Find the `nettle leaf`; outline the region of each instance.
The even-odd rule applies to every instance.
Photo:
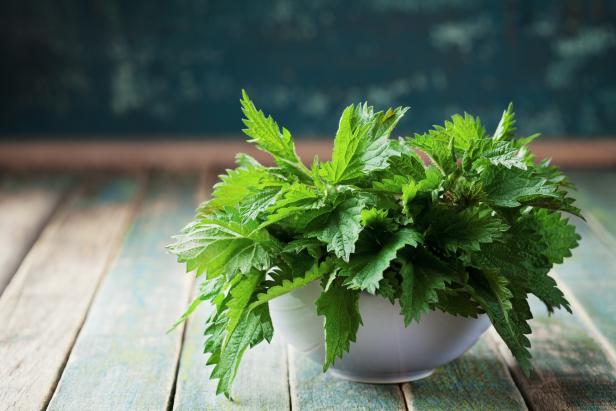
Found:
[[[329,215],[321,229],[306,233],[307,237],[315,237],[327,245],[327,251],[331,251],[338,257],[348,262],[350,256],[355,250],[355,244],[363,227],[361,223],[361,212],[365,206],[365,200],[358,198],[350,198],[337,206]]]
[[[438,300],[435,304],[436,308],[447,313],[458,316],[477,318],[477,317],[481,312],[479,305],[473,300],[471,294],[464,290],[448,289],[437,290]]]
[[[451,117],[451,121],[445,121],[444,126],[435,125],[433,129],[426,134],[416,134],[414,138],[407,138],[407,144],[420,149],[430,156],[452,156],[446,152],[452,150],[448,147],[452,145],[455,152],[462,153],[470,148],[473,142],[485,138],[486,134],[484,129],[479,119],[466,113],[462,116],[457,114]]]
[[[451,252],[455,252],[459,250],[470,251],[479,251],[481,243],[490,243],[498,239],[509,227],[498,217],[492,214],[492,209],[476,207],[464,209],[460,211],[452,208],[444,207],[434,207],[429,212],[427,219],[431,222],[428,231],[429,240],[443,249]]]
[[[361,211],[361,223],[364,227],[368,227],[374,230],[381,232],[393,232],[399,227],[392,218],[388,216],[388,210],[384,209],[380,209],[373,207],[369,209],[365,209]]]
[[[402,313],[406,327],[414,320],[418,321],[421,315],[430,309],[430,305],[438,301],[438,295],[437,291],[445,289],[447,281],[451,280],[444,274],[425,266],[415,266],[405,261],[400,270],[400,274],[402,278],[401,285],[401,294],[399,300]]]
[[[379,287],[379,283],[383,278],[384,272],[396,257],[398,251],[406,246],[416,247],[422,240],[421,234],[411,229],[405,228],[393,234],[381,245],[375,245],[375,251],[353,256],[349,263],[342,268],[339,275],[347,278],[344,284],[353,289],[365,290],[373,295]]]
[[[485,170],[490,164],[496,166],[502,166],[509,169],[513,167],[524,170],[528,167],[525,160],[524,151],[520,150],[517,146],[507,141],[483,140],[475,144],[477,148],[473,147],[474,151],[470,160],[474,160],[471,167],[478,172]]]
[[[416,134],[412,140],[408,140],[409,144],[414,147],[419,149],[428,156],[432,164],[436,166],[440,170],[443,175],[451,174],[457,169],[457,158],[454,150],[455,144],[454,136],[449,136],[445,134],[440,134],[436,136],[430,133],[420,135]]]
[[[256,225],[243,223],[237,211],[228,211],[225,219],[205,219],[196,221],[185,227],[182,233],[175,237],[176,242],[168,247],[170,251],[177,255],[178,261],[186,263],[188,271],[195,271],[199,275],[205,272],[208,278],[213,278],[225,274],[232,277],[236,272],[247,273],[251,268],[266,269],[271,265],[271,252],[276,252],[280,247],[277,241],[264,230],[257,229]]]
[[[275,186],[266,188],[256,191],[249,195],[246,195],[240,206],[240,211],[244,221],[256,220],[262,213],[276,204],[282,193],[282,186]]]
[[[371,107],[365,105],[351,106],[346,107],[341,117],[338,130],[335,139],[331,162],[321,164],[321,174],[324,179],[333,184],[349,181],[363,177],[370,172],[387,168],[389,157],[400,155],[389,138],[390,133],[407,109],[401,108],[389,110],[385,113],[374,113]]]
[[[299,238],[301,239],[294,240],[290,242],[283,248],[283,252],[292,253],[298,254],[305,250],[314,258],[318,260],[322,254],[321,250],[322,246],[322,243],[316,239],[312,238]]]
[[[537,210],[521,217],[520,223],[527,225],[540,235],[543,242],[541,249],[543,253],[551,263],[561,264],[565,258],[571,256],[571,249],[576,248],[581,237],[576,232],[574,225],[570,224],[568,220],[561,217],[560,213],[544,210]]]
[[[248,96],[246,92],[242,89],[242,100],[241,98],[242,111],[245,117],[243,121],[247,128],[242,131],[247,135],[253,139],[249,141],[256,143],[257,147],[262,150],[270,153],[274,158],[280,167],[291,170],[302,176],[310,176],[310,172],[301,161],[295,150],[294,142],[289,131],[284,126],[281,130],[271,116],[265,116],[262,111],[258,110]]]
[[[483,272],[472,277],[469,286],[469,291],[485,311],[497,332],[506,343],[522,369],[526,373],[530,372],[531,365],[530,361],[531,357],[529,350],[530,342],[525,334],[530,333],[530,328],[527,322],[532,317],[527,307],[525,296],[521,299],[514,300],[514,295],[508,287],[508,283],[505,277],[488,272]],[[514,301],[525,309],[514,308]]]
[[[350,343],[356,341],[356,337],[357,331],[362,322],[359,310],[359,291],[350,290],[343,286],[341,280],[335,280],[328,290],[323,292],[316,302],[317,314],[325,317],[324,323],[326,352],[323,368],[324,372],[335,362],[336,358],[341,358],[350,348]]]
[[[482,270],[499,273],[506,277],[515,287],[537,296],[546,306],[551,313],[555,308],[562,307],[570,311],[569,304],[553,279],[548,274],[553,264],[542,254],[546,246],[537,233],[525,228],[517,229],[515,233],[510,234],[507,238],[495,243],[487,244],[482,247],[482,252],[473,254],[472,258],[472,265]]]
[[[317,188],[300,183],[295,183],[285,187],[276,202],[268,208],[269,215],[266,220],[260,227],[262,228],[272,224],[278,224],[282,223],[299,228],[304,227],[314,219],[330,210],[321,193]]]
[[[256,300],[251,304],[250,308],[253,309],[274,299],[304,286],[334,271],[333,264],[327,260],[320,264],[316,264],[301,277],[295,277],[291,280],[287,279],[282,279],[280,284],[273,285],[264,293],[259,293]]]
[[[222,209],[226,207],[235,207],[239,205],[242,200],[256,189],[260,188],[265,181],[273,181],[275,180],[264,167],[250,165],[245,167],[240,167],[234,170],[227,170],[227,174],[219,176],[220,181],[214,185],[210,200],[203,203],[199,208],[197,212],[198,215],[205,215],[210,214],[214,211]]]
[[[228,337],[228,341],[216,362],[212,362],[209,364],[216,364],[211,374],[211,378],[215,379],[219,379],[216,392],[218,394],[223,393],[227,398],[231,398],[230,392],[232,383],[237,373],[238,368],[243,355],[247,349],[257,344],[257,342],[264,339],[263,330],[263,320],[260,315],[264,315],[263,309],[259,311],[255,310],[246,312],[239,320],[231,335]]]
[[[258,285],[263,280],[263,273],[257,270],[253,270],[242,276],[242,277],[230,291],[230,298],[227,304],[227,316],[228,320],[226,328],[227,338],[222,348],[224,350],[246,310]]]
[[[493,139],[497,141],[501,140],[505,140],[513,138],[516,130],[515,124],[516,124],[515,114],[513,111],[513,105],[511,102],[503,113],[493,137]]]
[[[516,168],[508,169],[504,167],[489,167],[483,172],[481,176],[487,196],[487,200],[492,206],[507,207],[517,207],[526,202],[535,201],[542,199],[556,199],[560,198],[557,192],[557,186],[548,184],[546,180]]]

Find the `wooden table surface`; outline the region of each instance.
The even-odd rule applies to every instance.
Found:
[[[571,258],[555,269],[555,275],[571,301],[575,315],[560,312],[549,318],[544,308],[535,302],[532,339],[535,373],[526,379],[491,330],[462,358],[436,371],[432,377],[414,383],[397,385],[368,385],[339,380],[321,372],[321,367],[277,341],[257,347],[246,355],[234,386],[235,404],[214,395],[215,388],[204,365],[202,326],[208,313],[202,310],[176,331],[166,335],[166,330],[184,310],[196,288],[194,279],[164,249],[171,236],[192,217],[195,205],[206,196],[213,179],[212,175],[143,173],[115,175],[101,174],[3,173],[0,177],[0,410],[197,410],[201,409],[284,410],[513,410],[616,409],[616,171],[571,172],[579,187],[579,202],[588,218],[588,224],[576,221],[583,239]]]

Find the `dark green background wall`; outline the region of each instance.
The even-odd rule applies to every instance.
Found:
[[[365,99],[375,106],[410,105],[412,109],[399,131],[420,131],[462,109],[479,115],[491,127],[509,100],[516,105],[522,132],[540,131],[548,135],[583,137],[616,134],[616,1],[522,1],[424,0],[254,1],[34,0],[2,2],[0,17],[0,134],[3,139],[25,139],[27,134],[50,139],[81,136],[123,138],[127,135],[174,136],[237,134],[241,126],[238,100],[241,88],[246,88],[253,99],[297,135],[331,135],[335,130],[339,113],[346,104]]]

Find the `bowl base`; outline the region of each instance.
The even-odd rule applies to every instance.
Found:
[[[411,372],[403,373],[398,373],[387,375],[364,376],[334,369],[330,369],[329,372],[333,376],[338,378],[356,382],[372,384],[395,384],[419,380],[430,376],[434,371],[434,369]]]

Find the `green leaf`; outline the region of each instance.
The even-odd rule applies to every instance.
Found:
[[[365,290],[373,295],[379,287],[379,283],[383,278],[384,271],[389,267],[391,263],[396,257],[398,251],[408,245],[409,246],[415,247],[422,242],[422,236],[416,231],[408,228],[404,228],[397,232],[392,234],[383,244],[378,246],[374,251],[353,256],[349,263],[342,268],[340,275],[347,278],[344,284],[353,289]]]
[[[477,150],[472,154],[474,161],[472,164],[473,169],[480,173],[490,165],[501,166],[509,169],[513,167],[524,170],[528,169],[525,159],[523,151],[513,144],[507,141],[481,140],[473,149]]]
[[[232,383],[236,375],[242,356],[249,347],[256,345],[256,341],[263,338],[263,323],[258,312],[252,311],[248,311],[245,315],[241,317],[232,333],[228,338],[228,341],[209,378],[219,379],[217,387],[216,394],[224,393],[227,398],[231,398],[230,392]]]
[[[501,219],[492,215],[492,210],[487,208],[469,208],[459,211],[455,209],[443,207],[435,207],[430,210],[426,218],[431,222],[428,230],[428,235],[430,242],[437,245],[441,248],[450,252],[455,252],[459,250],[470,251],[479,251],[481,243],[490,243],[501,237],[502,233],[506,231],[509,227],[503,223]]]
[[[197,214],[203,216],[226,207],[236,207],[254,190],[260,188],[265,181],[273,181],[274,179],[269,173],[267,169],[250,165],[246,167],[241,167],[234,170],[227,170],[227,174],[219,176],[220,181],[214,185],[210,200],[203,203],[198,209]]]
[[[349,351],[351,342],[355,342],[357,331],[362,322],[359,310],[359,292],[345,288],[342,284],[340,280],[336,280],[328,290],[323,292],[316,302],[317,310],[317,314],[325,317],[324,325],[325,335],[326,354],[323,369],[324,372],[335,362],[336,358],[341,358],[345,353]]]
[[[247,273],[251,268],[264,269],[270,268],[271,263],[270,253],[279,249],[279,245],[275,239],[269,235],[267,231],[257,229],[256,225],[242,222],[239,212],[228,209],[226,214],[217,218],[207,218],[195,221],[184,228],[183,233],[175,237],[176,242],[168,247],[171,252],[177,255],[179,262],[186,262],[188,271],[195,271],[199,275],[205,272],[208,278],[214,278],[226,273],[231,278],[236,272]]]
[[[407,109],[401,108],[385,112],[373,113],[372,107],[365,105],[351,106],[346,107],[341,117],[338,130],[335,139],[331,162],[322,164],[321,168],[322,176],[329,182],[333,184],[354,180],[362,177],[370,172],[387,168],[389,158],[400,154],[389,139],[389,134],[397,122],[405,113]]]
[[[245,117],[243,121],[247,128],[242,131],[251,138],[250,142],[256,143],[258,148],[271,154],[277,162],[279,166],[293,171],[300,175],[310,176],[310,172],[306,168],[301,161],[296,152],[293,140],[289,131],[283,127],[281,131],[271,116],[265,116],[262,111],[258,110],[248,96],[246,92],[242,89],[242,97],[241,101],[242,109]]]
[[[388,210],[384,209],[378,209],[373,207],[369,209],[365,209],[361,211],[361,223],[364,227],[368,227],[374,230],[382,232],[392,232],[397,229],[397,225],[392,218],[388,217]]]
[[[296,277],[291,280],[285,279],[284,278],[280,284],[273,285],[264,293],[259,293],[256,300],[250,306],[251,310],[275,298],[276,298],[302,287],[332,272],[334,266],[327,260],[320,264],[316,264],[301,277]]]
[[[303,228],[313,219],[324,213],[329,211],[321,194],[316,188],[300,183],[295,183],[285,187],[281,195],[273,205],[268,209],[269,215],[264,223],[259,228],[263,228],[272,224],[278,224],[282,223],[299,228]]]
[[[513,138],[516,130],[515,125],[516,123],[515,114],[513,111],[513,104],[509,103],[508,107],[503,113],[493,137],[493,139],[497,141],[502,140],[509,140]]]
[[[473,142],[486,138],[486,133],[479,119],[466,113],[462,116],[457,114],[451,117],[451,121],[445,121],[444,126],[434,126],[434,129],[423,135],[415,135],[415,139],[409,138],[406,140],[409,145],[420,149],[430,156],[435,155],[446,155],[446,151],[451,143],[453,143],[453,148],[456,152],[461,153],[469,149]]]
[[[312,238],[299,238],[301,239],[294,240],[290,242],[284,247],[283,252],[300,254],[299,253],[305,250],[315,259],[319,259],[322,254],[322,243],[316,239]]]
[[[435,305],[436,308],[447,313],[458,316],[477,318],[481,311],[477,303],[473,300],[471,295],[467,292],[462,290],[449,289],[437,290],[438,297],[438,301]]]
[[[457,158],[454,150],[455,144],[454,137],[444,134],[437,137],[430,133],[420,135],[415,135],[414,139],[408,141],[410,145],[421,150],[428,156],[432,164],[436,166],[443,175],[451,174],[457,169]]]
[[[245,197],[240,207],[240,211],[245,221],[255,220],[268,209],[275,205],[282,193],[282,188],[280,186],[274,187],[264,188]]]
[[[230,298],[227,304],[227,313],[226,313],[228,320],[226,328],[227,338],[221,350],[225,350],[232,335],[240,320],[245,313],[257,287],[264,277],[262,273],[256,270],[252,270],[241,278],[234,287],[230,291]]]
[[[504,277],[488,272],[483,272],[472,277],[469,286],[469,290],[475,299],[485,311],[497,332],[508,346],[520,366],[525,373],[529,373],[531,366],[530,360],[531,356],[529,350],[530,342],[525,335],[531,332],[527,320],[532,317],[525,298],[515,300],[513,294],[507,287],[508,283]],[[517,304],[514,309],[514,302]]]
[[[365,200],[356,198],[351,198],[343,202],[334,209],[329,215],[322,229],[306,233],[307,236],[314,237],[327,244],[327,251],[332,251],[338,257],[348,262],[350,256],[355,250],[355,244],[363,227],[361,223],[361,212],[365,205]]]
[[[235,157],[235,161],[239,168],[240,167],[248,168],[253,167],[263,167],[263,165],[257,160],[253,157],[245,153],[237,153]]]
[[[445,289],[446,285],[447,277],[441,273],[429,269],[423,266],[413,266],[411,263],[405,262],[400,269],[400,274],[402,278],[401,285],[401,294],[399,299],[401,308],[401,313],[404,317],[404,322],[407,327],[413,320],[419,321],[422,314],[430,309],[430,305],[438,301],[438,290]]]
[[[546,180],[540,177],[534,176],[522,170],[516,168],[508,169],[504,167],[489,167],[483,172],[481,176],[489,204],[501,207],[518,207],[524,202],[528,202],[543,199],[559,199],[556,186],[547,184]]]
[[[542,209],[521,217],[520,224],[524,224],[530,227],[541,236],[543,243],[541,250],[551,263],[559,264],[563,262],[565,257],[570,257],[572,249],[577,247],[578,243],[581,238],[576,232],[575,227],[571,224],[558,213]]]
[[[383,279],[380,281],[378,291],[377,289],[377,294],[383,297],[388,299],[393,305],[396,299],[400,298],[400,282],[397,270],[389,269],[384,272]]]

